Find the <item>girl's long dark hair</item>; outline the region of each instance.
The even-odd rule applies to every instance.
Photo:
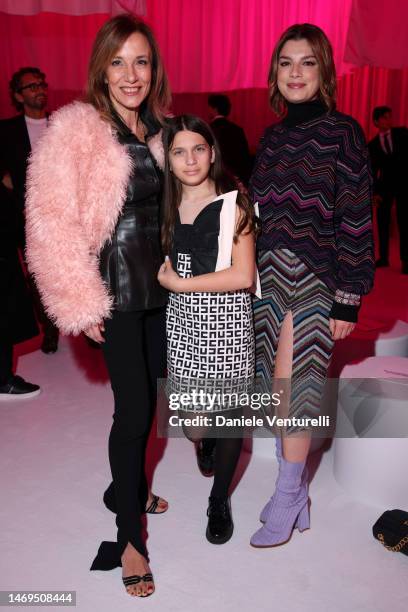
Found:
[[[167,120],[163,135],[165,158],[163,205],[162,243],[165,254],[170,254],[172,246],[177,212],[181,202],[182,194],[182,185],[170,170],[169,155],[175,137],[178,132],[186,130],[200,134],[215,152],[215,158],[210,168],[209,177],[213,180],[217,195],[221,195],[237,188],[235,180],[223,167],[219,146],[210,127],[205,121],[194,115],[185,114]],[[254,209],[246,195],[238,192],[237,203],[242,212],[234,237],[235,243],[241,233],[257,232],[257,227]]]

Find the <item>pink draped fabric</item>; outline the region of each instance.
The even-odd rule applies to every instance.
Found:
[[[5,15],[0,13],[0,46],[3,68],[0,74],[0,117],[11,116],[14,111],[8,93],[8,82],[13,72],[24,66],[38,66],[46,73],[49,86],[49,106],[52,110],[80,95],[85,86],[88,62],[91,48],[96,32],[108,18],[107,14],[99,14],[76,16],[68,16],[52,13],[41,13],[33,16]]]
[[[267,80],[270,58],[273,47],[282,32],[293,23],[311,22],[321,27],[328,35],[332,43],[338,72],[342,74],[351,68],[342,62],[352,0],[275,1],[267,0],[197,0],[193,2],[184,0],[150,0],[147,5],[147,19],[153,25],[167,64],[173,92],[195,92],[265,87]]]
[[[408,67],[408,2],[404,0],[354,0],[350,17],[350,23],[345,52],[346,60],[358,66],[368,65],[396,69]]]
[[[146,20],[154,27],[174,91],[174,112],[194,112],[207,118],[207,92],[222,91],[231,95],[233,106],[231,118],[245,127],[252,148],[254,148],[265,126],[276,119],[268,108],[266,82],[271,51],[281,32],[292,23],[309,21],[325,29],[333,45],[339,78],[339,109],[358,118],[368,135],[374,133],[370,118],[373,105],[388,104],[394,108],[395,124],[408,124],[408,69],[377,68],[372,66],[355,67],[343,60],[346,47],[352,46],[360,53],[356,40],[361,36],[366,54],[375,50],[376,41],[371,39],[365,22],[349,25],[349,17],[363,14],[354,11],[367,0],[328,0],[152,0],[120,0],[120,4],[129,10],[135,10],[143,4],[147,6]],[[0,49],[3,69],[0,74],[0,118],[15,114],[8,95],[8,81],[15,70],[25,65],[39,66],[45,71],[50,85],[49,106],[52,110],[79,96],[84,87],[90,50],[97,31],[112,12],[108,9],[103,13],[97,12],[95,6],[112,6],[111,0],[23,0],[19,2],[0,0],[0,10],[8,7],[43,8],[58,4],[60,8],[64,5],[73,12],[81,6],[83,14],[77,15],[47,12],[31,15],[19,15],[0,12]],[[376,10],[383,0],[370,0],[371,10]],[[383,24],[388,13],[384,13],[379,21]],[[408,4],[400,0],[401,11]],[[85,14],[92,6],[96,13]]]
[[[0,11],[5,13],[19,15],[35,15],[42,12],[46,12],[69,15],[82,15],[103,13],[106,14],[115,14],[121,11],[126,11],[141,15],[146,15],[146,0],[17,0],[0,0]]]

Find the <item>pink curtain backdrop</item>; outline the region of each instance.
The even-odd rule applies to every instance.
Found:
[[[338,73],[342,74],[350,69],[343,61],[344,52],[352,0],[320,0],[296,1],[282,0],[278,1],[264,0],[174,0],[150,0],[147,4],[147,20],[153,25],[165,57],[173,90],[177,92],[191,92],[214,91],[221,87],[226,90],[265,87],[272,49],[279,36],[286,28],[295,23],[310,22],[320,26],[326,33],[332,42]]]
[[[245,128],[251,147],[255,148],[264,127],[276,119],[268,108],[266,82],[271,51],[281,32],[292,23],[309,21],[321,26],[332,40],[339,78],[338,108],[358,119],[369,137],[375,132],[370,119],[373,106],[380,104],[392,105],[396,124],[408,124],[408,68],[401,67],[408,56],[408,50],[398,59],[401,63],[398,68],[386,64],[393,45],[393,31],[386,27],[373,39],[370,34],[371,21],[356,22],[367,0],[278,0],[193,0],[120,0],[120,5],[129,10],[146,9],[146,19],[156,32],[174,92],[173,112],[193,112],[207,118],[207,93],[213,91],[223,91],[230,95],[233,105],[231,117]],[[19,2],[0,0],[0,48],[3,66],[0,76],[0,118],[15,114],[8,95],[8,82],[13,72],[24,65],[40,66],[45,72],[50,85],[49,106],[51,111],[79,96],[84,87],[90,50],[97,30],[112,13],[111,0],[24,0]],[[354,49],[354,65],[343,60],[346,50]],[[370,0],[371,12],[382,4],[384,0]],[[15,14],[21,5],[25,12],[30,8],[35,14]],[[56,5],[59,12],[38,12]],[[376,19],[383,24],[388,17],[387,12]],[[98,12],[97,6],[107,5],[105,13]],[[61,14],[62,6],[68,7],[71,14]],[[396,0],[387,0],[387,5],[395,7]],[[375,64],[378,57],[384,58],[383,64]],[[408,4],[401,0],[397,3],[403,8]],[[83,14],[75,14],[80,6]],[[400,29],[407,24],[401,21]]]
[[[408,2],[404,0],[354,0],[351,12],[349,30],[345,52],[346,60],[358,66],[371,65],[397,69],[398,68],[408,67]]]
[[[114,14],[125,11],[132,12],[139,15],[146,15],[146,0],[0,0],[0,11],[6,13],[20,15],[35,15],[42,12],[58,13],[68,15],[81,15],[102,13],[107,14]]]

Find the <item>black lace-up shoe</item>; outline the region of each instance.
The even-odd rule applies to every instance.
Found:
[[[8,381],[8,382],[0,386],[0,400],[8,400],[17,399],[32,398],[40,394],[41,390],[39,386],[35,384],[30,383],[26,381],[20,376],[12,376]]]
[[[209,506],[207,511],[208,521],[206,532],[206,537],[209,542],[213,544],[222,544],[227,542],[231,538],[234,528],[231,513],[231,509],[230,498],[219,498],[211,496],[209,499]]]

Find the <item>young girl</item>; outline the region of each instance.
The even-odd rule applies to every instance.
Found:
[[[165,155],[165,177],[163,239],[164,252],[168,255],[158,274],[159,282],[171,292],[167,309],[168,375],[172,392],[203,388],[233,391],[241,384],[251,380],[254,373],[254,339],[250,290],[256,282],[255,251],[255,223],[253,209],[244,195],[231,190],[231,182],[223,172],[219,149],[209,126],[197,116],[185,115],[171,119],[164,135]],[[211,430],[183,429],[190,439],[207,437],[201,450],[202,456],[215,450],[214,481],[209,500],[206,537],[211,543],[221,544],[231,539],[233,528],[228,493],[241,450],[242,437],[220,437],[209,439],[209,435],[218,436],[213,423]],[[228,414],[238,415],[238,408],[233,409]],[[207,475],[211,474],[211,466],[207,465]]]

